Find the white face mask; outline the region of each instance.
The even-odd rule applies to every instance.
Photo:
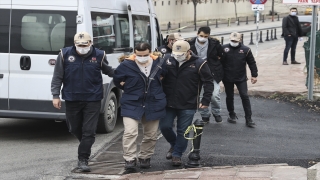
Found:
[[[232,47],[237,47],[239,44],[239,42],[236,43],[231,41],[230,44]]]
[[[90,51],[91,45],[88,47],[80,47],[76,46],[76,50],[81,54],[84,55],[88,53]]]
[[[136,59],[138,62],[143,64],[148,62],[150,57],[148,56],[142,57],[136,56]]]
[[[297,12],[291,12],[290,15],[292,16],[296,16]]]
[[[198,37],[198,41],[202,43],[204,43],[208,41],[208,38],[200,37]]]
[[[174,57],[178,62],[182,62],[186,60],[186,54],[185,54],[178,56],[174,55]]]

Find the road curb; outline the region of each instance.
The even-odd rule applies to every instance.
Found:
[[[320,180],[320,163],[318,163],[313,166],[307,169],[307,180]]]

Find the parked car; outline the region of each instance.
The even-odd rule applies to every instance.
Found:
[[[304,36],[306,36],[308,32],[312,31],[311,30],[312,18],[312,16],[297,16],[299,20],[302,30],[303,37]]]

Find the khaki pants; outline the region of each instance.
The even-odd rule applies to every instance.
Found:
[[[136,140],[138,136],[138,129],[139,121],[128,117],[123,117],[124,128],[123,143],[123,149],[124,153],[123,158],[127,161],[131,161],[135,159],[136,158],[137,148]],[[159,120],[146,121],[144,115],[141,121],[143,128],[143,138],[141,143],[140,150],[138,157],[138,158],[145,159],[149,158],[154,154],[155,146],[157,139],[157,135],[159,123]]]

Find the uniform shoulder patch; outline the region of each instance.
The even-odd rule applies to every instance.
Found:
[[[161,50],[161,53],[165,54],[167,51],[167,49],[165,48],[161,48],[160,52]]]
[[[225,48],[224,49],[225,52],[229,52],[231,50],[227,47]]]

